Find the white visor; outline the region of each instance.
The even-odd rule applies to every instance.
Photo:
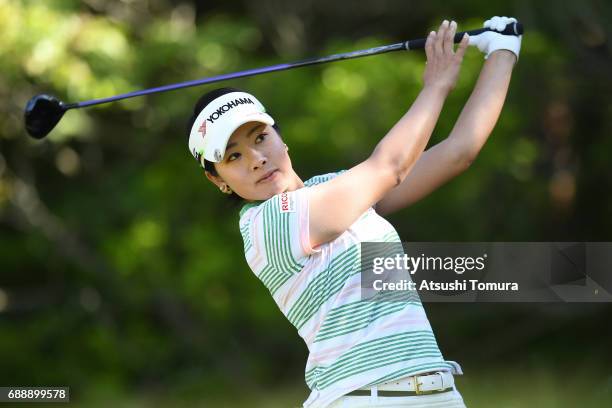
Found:
[[[242,125],[250,121],[260,122],[271,126],[275,124],[271,116],[267,114],[264,107],[253,95],[243,92],[231,92],[215,99],[202,110],[196,119],[191,129],[189,141],[189,150],[199,163],[204,166],[203,157],[210,162],[221,162],[224,156],[227,143],[234,131]]]

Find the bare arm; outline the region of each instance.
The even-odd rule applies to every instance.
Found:
[[[474,160],[489,137],[500,115],[507,93],[516,56],[512,52],[505,50],[500,50],[493,53],[485,62],[474,89],[459,117],[448,138],[429,149],[422,154],[410,173],[401,184],[391,190],[377,203],[376,208],[379,214],[385,215],[406,207],[423,198],[454,177],[466,170]]]
[[[368,159],[327,183],[323,183],[310,189],[310,239],[312,247],[334,239],[341,234],[370,207],[406,178],[426,146],[437,121],[444,102],[449,91],[455,84],[467,42],[465,38],[456,54],[451,47],[456,25],[449,26],[447,22],[441,25],[439,32],[428,37],[426,48],[428,63],[424,76],[425,86],[409,110],[378,144],[372,154]]]
[[[334,239],[341,234],[370,207],[379,200],[391,189],[396,186],[405,178],[429,140],[446,96],[444,92],[436,88],[424,88],[411,108],[381,141],[368,159],[328,182],[317,185],[310,189],[310,240],[313,247]]]

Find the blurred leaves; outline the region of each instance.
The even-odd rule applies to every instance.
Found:
[[[289,380],[301,379],[306,352],[294,329],[282,316],[266,289],[249,270],[243,255],[237,213],[205,178],[187,150],[186,122],[198,97],[216,85],[163,93],[70,112],[44,141],[27,138],[21,121],[26,100],[38,93],[50,93],[69,103],[241,70],[380,45],[417,37],[451,14],[464,30],[478,27],[490,14],[491,2],[473,1],[441,4],[387,1],[368,8],[362,3],[310,1],[307,6],[284,2],[233,3],[154,0],[106,1],[32,1],[0,0],[0,269],[0,357],[4,384],[65,384],[111,394],[142,387],[172,386],[186,390],[221,389],[239,377],[244,384],[280,384],[279,373]],[[594,0],[581,6],[517,1],[504,8],[524,21],[527,28],[507,103],[493,135],[470,170],[419,203],[390,218],[404,240],[441,241],[609,241],[612,222],[611,122],[610,33],[601,22],[610,19],[610,10]],[[278,122],[301,179],[352,166],[364,159],[408,108],[420,90],[424,59],[420,52],[390,54],[240,79],[218,86],[235,86],[256,93]],[[487,359],[452,346],[474,341],[498,320],[496,308],[462,315],[464,309],[432,309],[430,316],[440,339],[454,339],[446,347],[460,359]],[[477,78],[483,57],[473,48],[467,53],[458,86],[449,98],[431,141],[433,145],[448,135]],[[530,344],[518,343],[500,351],[498,363]],[[542,316],[569,326],[585,316],[567,316]],[[593,326],[610,309],[588,309]],[[582,345],[598,348],[585,325]],[[509,313],[518,319],[533,318],[533,310]],[[535,347],[532,352],[545,362],[547,346]],[[577,20],[575,32],[566,27]]]

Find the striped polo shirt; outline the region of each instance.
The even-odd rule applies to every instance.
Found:
[[[309,354],[305,370],[305,378],[311,393],[303,407],[325,407],[349,392],[359,388],[429,371],[445,370],[460,373],[460,367],[453,361],[444,361],[417,293],[399,301],[372,301],[362,299],[360,272],[361,242],[402,242],[391,224],[370,208],[342,234],[334,240],[312,249],[309,238],[309,187],[328,181],[342,172],[337,172],[313,177],[305,182],[305,188],[279,194],[265,201],[247,203],[241,210],[239,226],[243,238],[246,259],[251,269],[270,292],[281,311],[296,328],[308,347]]]

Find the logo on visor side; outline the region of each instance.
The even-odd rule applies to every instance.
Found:
[[[200,132],[203,139],[206,133],[206,121],[204,121],[198,130],[199,134]]]
[[[214,153],[214,157],[217,162],[220,162],[222,160],[222,156],[220,151],[218,150],[220,149],[215,149]]]
[[[238,106],[242,104],[255,104],[251,98],[244,97],[246,98],[238,98],[225,104],[221,106],[211,114],[207,120],[212,124],[216,120],[222,115],[229,110]]]
[[[196,151],[195,147],[192,151],[192,153],[196,160],[200,163],[200,161],[202,154],[197,151]]]

